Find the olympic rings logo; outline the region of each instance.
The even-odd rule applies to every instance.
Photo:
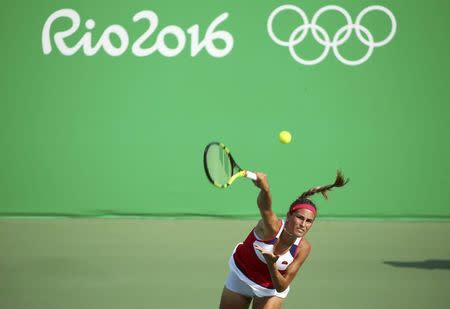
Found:
[[[341,7],[334,5],[330,5],[323,7],[316,12],[310,23],[304,11],[295,5],[287,4],[275,9],[270,15],[267,24],[268,32],[271,38],[275,43],[284,47],[288,47],[290,53],[296,62],[305,65],[316,65],[325,59],[331,48],[336,57],[341,63],[352,66],[360,65],[368,60],[376,47],[380,47],[385,45],[391,41],[395,34],[397,26],[395,17],[391,11],[385,7],[377,5],[370,6],[362,10],[356,18],[355,24],[348,12]],[[364,16],[371,11],[380,11],[386,14],[389,18],[391,22],[391,31],[383,41],[375,42],[372,33],[365,27],[361,23]],[[281,11],[291,10],[299,14],[303,23],[294,30],[290,35],[288,41],[284,41],[280,39],[274,34],[273,27],[273,22],[276,17]],[[357,37],[368,49],[365,55],[359,59],[355,60],[348,60],[341,55],[338,48],[346,42],[351,35],[354,29]],[[342,14],[346,20],[347,24],[339,29],[330,41],[330,36],[324,28],[320,26],[317,22],[320,16],[326,11],[335,11]],[[301,43],[308,34],[310,29],[315,40],[324,47],[323,51],[320,56],[312,60],[307,60],[300,57],[295,50],[295,47]]]

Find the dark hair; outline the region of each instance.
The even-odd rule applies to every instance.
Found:
[[[325,199],[328,199],[327,192],[332,190],[332,188],[337,187],[341,187],[348,183],[349,179],[345,179],[341,171],[339,170],[338,169],[335,182],[333,184],[322,186],[312,188],[303,193],[290,205],[290,210],[294,206],[298,204],[307,204],[312,206],[317,210],[316,206],[308,197],[313,195],[317,193],[321,193]]]
[[[350,179],[344,179],[344,177],[341,171],[339,170],[338,169],[336,178],[334,183],[333,184],[312,188],[301,194],[302,195],[298,198],[306,198],[313,195],[317,193],[321,193],[325,199],[328,199],[327,192],[332,190],[332,188],[337,187],[341,187],[348,183]]]
[[[310,199],[299,197],[290,205],[290,209],[292,209],[293,206],[300,204],[307,204],[313,206],[317,211],[317,207],[316,206]]]

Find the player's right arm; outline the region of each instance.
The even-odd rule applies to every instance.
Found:
[[[257,203],[261,216],[262,220],[260,220],[255,228],[257,235],[263,239],[267,239],[271,237],[276,234],[279,228],[279,224],[278,219],[276,215],[272,209],[272,198],[269,185],[267,179],[267,177],[264,173],[256,172],[257,178],[254,182],[256,186],[260,189],[257,199]]]

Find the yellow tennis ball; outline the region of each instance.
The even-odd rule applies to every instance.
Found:
[[[290,132],[286,131],[281,131],[279,134],[279,139],[281,143],[285,144],[289,144],[291,142],[292,138],[292,136]]]

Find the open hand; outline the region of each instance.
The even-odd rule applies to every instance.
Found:
[[[261,246],[254,244],[254,248],[260,252],[261,252],[265,259],[268,264],[273,264],[278,260],[279,256],[274,254],[273,251],[269,251],[262,248]]]

